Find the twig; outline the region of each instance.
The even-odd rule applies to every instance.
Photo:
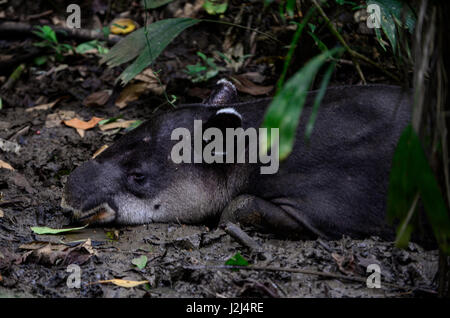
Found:
[[[96,40],[94,39],[102,40],[106,40],[110,44],[114,44],[120,41],[122,37],[115,35],[108,35],[108,38],[106,39],[103,33],[99,30],[80,29],[63,27],[54,27],[53,25],[52,29],[59,35],[74,38],[85,41]],[[34,26],[26,23],[18,22],[4,22],[0,24],[0,34],[11,36],[19,34],[27,34],[31,35],[33,30]]]
[[[231,269],[250,270],[263,271],[284,272],[288,272],[299,273],[309,275],[313,275],[332,278],[337,279],[349,280],[350,281],[366,283],[368,278],[359,276],[346,276],[334,273],[317,271],[304,269],[290,268],[277,267],[269,266],[258,266],[254,265],[244,266],[218,265],[198,265],[196,266],[184,266],[184,268],[189,269],[198,270],[203,269],[212,270]],[[395,289],[408,290],[415,290],[424,292],[432,294],[438,294],[435,290],[420,287],[412,286],[402,286],[395,284],[384,282],[380,285]]]
[[[230,222],[228,222],[225,226],[224,231],[237,241],[237,242],[246,247],[247,247],[253,251],[260,252],[263,250],[262,247],[247,234],[238,226],[237,225]]]
[[[30,15],[26,18],[27,21],[35,19],[41,18],[45,16],[49,15],[53,13],[53,10],[49,10],[38,14]]]
[[[317,2],[317,0],[313,0],[314,5],[316,6],[327,25],[327,26],[331,32],[338,40],[342,44],[346,50],[350,55],[360,77],[364,84],[366,83],[364,76],[362,72],[359,64],[357,60],[363,61],[379,69],[385,74],[393,79],[398,82],[401,80],[395,75],[388,71],[380,65],[363,55],[357,52],[350,48],[341,35],[335,28],[322,8]]]

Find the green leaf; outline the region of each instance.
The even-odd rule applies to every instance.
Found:
[[[388,220],[392,223],[395,219],[399,219],[403,222],[407,216],[415,196],[419,192],[428,219],[432,228],[437,241],[444,252],[450,254],[450,218],[447,210],[445,201],[440,190],[439,185],[429,164],[418,137],[410,124],[403,132],[397,145],[393,158],[388,191]],[[409,241],[409,238],[412,224],[406,224],[407,228],[404,232],[405,237],[397,237],[397,242],[403,243]]]
[[[39,56],[34,59],[34,61],[35,65],[40,66],[46,63],[47,61],[47,56]]]
[[[91,41],[79,44],[75,49],[76,53],[81,54],[82,54],[93,49],[96,49],[96,44],[97,40],[92,40],[94,41]]]
[[[56,234],[73,231],[80,230],[85,228],[89,225],[86,225],[82,227],[73,228],[59,229],[55,229],[47,227],[31,227],[31,229],[34,233],[42,235],[45,234]]]
[[[222,14],[227,10],[228,4],[228,0],[205,0],[203,7],[205,9],[207,13],[211,15]]]
[[[130,126],[125,129],[125,132],[128,132],[140,126],[143,122],[142,120],[137,120],[133,122]]]
[[[102,58],[101,63],[107,63],[108,66],[113,67],[130,61],[137,57],[137,59],[123,71],[117,80],[122,82],[123,86],[126,84],[154,61],[171,41],[181,32],[187,28],[201,21],[197,19],[185,18],[174,18],[159,21],[137,30],[123,39],[118,43]],[[146,39],[146,30],[148,36]],[[146,44],[148,40],[149,45]]]
[[[175,0],[142,0],[141,3],[144,8],[151,9],[157,8],[173,1]]]
[[[225,262],[225,265],[234,266],[248,266],[249,264],[249,263],[245,258],[244,259],[238,251],[237,253]]]
[[[270,104],[265,116],[262,127],[268,128],[268,137],[265,143],[262,143],[261,151],[266,154],[273,143],[267,142],[271,140],[270,132],[270,128],[279,128],[279,156],[280,160],[284,159],[291,153],[294,142],[296,131],[306,98],[312,82],[322,65],[331,57],[336,54],[341,54],[345,49],[338,47],[328,51],[324,52],[310,60],[307,64],[289,79]]]
[[[305,129],[305,139],[309,139],[312,133],[316,119],[319,107],[324,96],[330,80],[332,74],[335,68],[336,62],[331,62],[321,82],[321,84],[316,96],[315,99],[312,109],[310,117]]]
[[[381,27],[386,35],[388,39],[391,44],[393,51],[396,52],[397,46],[397,25],[406,28],[411,33],[413,33],[416,21],[415,15],[410,8],[406,3],[399,0],[367,0],[368,5],[372,4],[376,4],[380,7],[381,15],[380,19]],[[379,38],[377,33],[378,40]]]
[[[103,125],[114,122],[121,118],[123,116],[121,115],[107,119],[102,120],[97,124],[99,125]]]
[[[147,264],[148,259],[147,256],[143,255],[137,258],[135,258],[131,261],[132,263],[132,264],[136,265],[140,270],[144,269]]]

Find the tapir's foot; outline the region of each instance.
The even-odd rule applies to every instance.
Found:
[[[284,210],[272,203],[261,198],[250,195],[240,195],[230,202],[223,211],[220,220],[219,225],[223,225],[229,222],[238,223],[246,227],[250,227],[262,233],[273,233],[287,237],[315,238],[316,235],[307,230],[302,224],[288,214]]]

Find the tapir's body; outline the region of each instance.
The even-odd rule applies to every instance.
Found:
[[[386,202],[390,168],[393,154],[402,130],[410,123],[411,93],[399,87],[381,85],[336,87],[328,89],[319,109],[313,132],[309,141],[304,138],[305,127],[310,115],[315,92],[310,93],[301,117],[294,147],[290,156],[281,163],[277,174],[260,174],[260,164],[240,164],[174,163],[169,156],[176,140],[171,140],[171,133],[175,128],[184,127],[192,131],[194,120],[224,125],[228,122],[239,122],[242,128],[260,127],[270,99],[263,99],[242,103],[235,103],[235,96],[224,88],[202,104],[186,105],[153,118],[125,136],[97,157],[76,169],[68,179],[62,205],[74,211],[75,217],[86,222],[134,224],[158,222],[200,223],[211,219],[232,220],[253,225],[260,229],[285,234],[312,234],[327,238],[338,238],[345,234],[357,238],[375,235],[388,239],[393,238],[393,229],[386,224]],[[221,110],[233,108],[233,112],[228,112],[224,118]]]

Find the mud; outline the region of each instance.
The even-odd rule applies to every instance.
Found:
[[[30,230],[31,226],[46,226],[60,228],[70,225],[70,218],[63,214],[59,206],[62,187],[68,172],[85,160],[89,159],[96,150],[116,137],[90,129],[83,139],[70,127],[43,128],[45,112],[30,115],[21,108],[5,109],[0,116],[0,121],[12,122],[12,127],[0,131],[0,137],[4,138],[25,126],[31,126],[28,134],[22,138],[20,154],[6,153],[3,158],[14,167],[15,171],[0,169],[0,184],[2,196],[0,207],[4,215],[0,219],[0,296],[5,297],[401,297],[430,296],[427,292],[387,287],[383,283],[436,289],[434,278],[437,270],[437,251],[426,251],[412,242],[406,250],[395,248],[392,243],[381,241],[375,238],[360,241],[344,238],[338,241],[325,242],[320,240],[306,241],[293,241],[281,240],[271,236],[248,232],[264,249],[264,253],[253,253],[239,244],[220,229],[174,224],[154,224],[116,228],[88,228],[62,235],[36,235]],[[73,245],[90,237],[95,253],[81,267],[81,288],[68,288],[67,283],[70,274],[66,265],[44,265],[37,262],[17,262],[27,251],[19,247],[24,244],[37,241]],[[379,264],[381,269],[381,289],[369,289],[364,283],[307,274],[280,271],[232,270],[213,267],[222,265],[238,251],[252,265],[304,269],[343,275],[368,277],[365,269],[368,264]],[[148,280],[150,285],[127,288],[95,282],[117,278],[139,281]],[[130,261],[142,255],[148,256],[147,266],[141,271]],[[82,112],[81,107],[69,102],[59,108]],[[139,107],[124,111],[124,118],[134,116],[133,112]]]

